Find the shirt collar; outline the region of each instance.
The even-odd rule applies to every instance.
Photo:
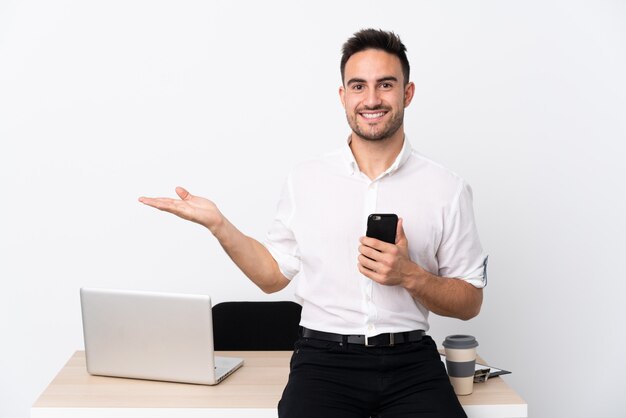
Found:
[[[409,158],[412,152],[412,147],[405,134],[402,149],[392,164],[380,177],[384,175],[391,174],[401,168]],[[343,149],[342,153],[347,167],[351,175],[359,171],[358,165],[349,145],[351,141],[351,135],[349,135]]]

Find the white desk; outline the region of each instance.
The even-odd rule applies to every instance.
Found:
[[[136,418],[142,417],[159,418],[218,418],[277,418],[276,407],[287,381],[291,352],[280,351],[238,352],[223,352],[217,354],[244,358],[244,366],[217,386],[207,386],[92,376],[86,372],[84,351],[79,351],[74,354],[31,408],[31,418],[111,418],[115,417]],[[527,417],[527,404],[499,377],[490,379],[485,383],[475,384],[473,395],[458,397],[469,418],[514,418]]]

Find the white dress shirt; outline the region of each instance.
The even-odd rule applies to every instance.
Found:
[[[327,332],[373,336],[381,333],[428,329],[428,310],[418,302],[403,287],[381,285],[362,275],[357,269],[359,238],[365,235],[367,218],[371,213],[394,213],[402,218],[411,260],[433,274],[464,280],[479,288],[485,287],[487,257],[480,244],[473,213],[471,188],[462,178],[414,151],[406,138],[402,150],[390,168],[373,181],[360,171],[348,143],[336,151],[298,165],[288,176],[278,206],[277,213],[264,243],[287,278],[292,279],[297,275],[295,294],[302,307],[301,326]]]

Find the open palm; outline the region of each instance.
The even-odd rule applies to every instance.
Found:
[[[159,198],[139,197],[139,201],[147,205],[173,214],[187,220],[195,222],[204,226],[211,230],[214,226],[218,224],[222,217],[222,215],[215,204],[210,200],[190,194],[187,190],[181,187],[177,187],[176,192],[180,199],[166,198],[163,197]]]

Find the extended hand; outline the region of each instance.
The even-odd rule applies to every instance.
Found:
[[[187,190],[181,187],[177,187],[176,192],[180,199],[164,198],[156,198],[140,197],[139,201],[147,205],[173,214],[190,221],[197,223],[206,227],[213,232],[216,227],[223,221],[223,216],[214,203],[207,199],[190,194]]]
[[[358,268],[361,273],[367,277],[379,283],[386,285],[402,285],[405,281],[419,266],[410,260],[408,252],[408,242],[403,230],[402,223],[402,219],[399,219],[397,227],[396,239],[396,243],[392,244],[370,237],[362,237],[360,241],[358,261]]]

